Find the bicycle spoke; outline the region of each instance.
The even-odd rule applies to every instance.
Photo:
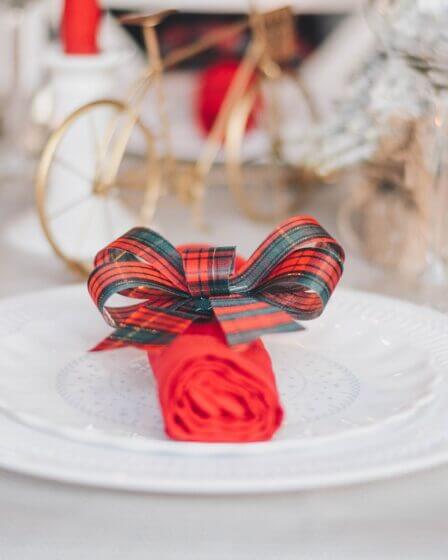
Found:
[[[79,250],[79,253],[81,253],[84,246],[87,238],[87,234],[89,233],[92,219],[93,210],[95,205],[92,203],[90,209],[87,211],[81,227],[80,234],[78,237],[78,242],[74,248]]]
[[[110,152],[113,152],[114,141],[122,124],[120,122],[123,116],[119,111],[108,117],[108,121],[104,126],[104,132],[102,140],[98,135],[98,130],[96,133],[97,155],[96,177],[99,179],[101,174],[107,169],[108,161],[108,155],[110,158]],[[96,126],[94,125],[96,130],[97,130]]]
[[[60,156],[55,156],[53,160],[56,163],[63,167],[68,171],[69,171],[74,175],[86,182],[90,184],[94,183],[94,178],[89,178],[78,170],[71,164],[67,162],[67,161],[60,158]]]
[[[88,200],[92,196],[90,192],[88,194],[68,204],[54,213],[49,215],[48,218],[51,221],[55,220],[63,215],[67,212],[77,207]]]

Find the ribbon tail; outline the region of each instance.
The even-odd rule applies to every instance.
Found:
[[[303,330],[302,326],[294,320],[292,316],[283,310],[267,302],[252,297],[237,295],[210,298],[213,311],[225,335],[229,345],[243,344],[270,333],[280,333]]]
[[[166,345],[173,341],[176,337],[186,331],[196,318],[192,313],[183,312],[176,308],[157,307],[153,305],[144,304],[134,310],[132,314],[123,317],[120,321],[117,328],[105,339],[92,349],[92,351],[100,351],[116,349],[126,346],[131,346],[146,350],[155,346]]]
[[[153,331],[129,327],[125,327],[117,329],[110,335],[97,345],[91,349],[92,352],[112,350],[129,346],[138,348],[144,350],[148,350],[155,346],[167,345],[175,339],[178,335],[172,333],[160,331]]]

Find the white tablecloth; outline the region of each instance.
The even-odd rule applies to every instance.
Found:
[[[340,560],[397,559],[445,560],[448,556],[448,466],[396,479],[340,488],[274,495],[214,497],[171,496],[99,490],[50,482],[0,470],[0,560],[143,559],[263,559]],[[0,293],[2,297],[76,281],[51,254],[39,256],[19,250],[0,232]],[[230,205],[225,192],[217,191],[209,197],[210,222],[214,225],[207,237],[214,243],[238,243],[242,253],[248,253],[262,239],[267,227],[251,225],[235,213],[227,214],[224,205]],[[344,284],[396,294],[402,290],[391,276],[382,274],[349,254]],[[8,227],[31,203],[31,183],[18,185],[12,182],[0,186],[0,224]],[[184,227],[180,230],[175,224],[186,224],[187,211],[166,205],[159,219],[163,231],[173,242],[184,242],[205,237]],[[308,211],[312,212],[333,232],[336,191],[327,189],[318,193]]]

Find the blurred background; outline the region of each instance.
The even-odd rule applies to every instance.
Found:
[[[441,23],[447,12],[443,2],[376,0],[294,0],[286,9],[281,2],[175,0],[167,6],[166,2],[135,0],[71,1],[53,0],[4,0],[0,7],[0,101],[1,123],[0,189],[2,220],[0,252],[14,256],[13,275],[1,288],[1,294],[47,285],[49,274],[58,283],[74,282],[89,270],[96,250],[139,222],[159,229],[176,242],[206,240],[216,243],[237,243],[244,254],[250,251],[259,238],[284,216],[307,211],[316,215],[346,247],[349,257],[345,281],[356,287],[395,294],[438,306],[446,283],[446,160],[445,61],[448,39]],[[151,20],[123,19],[124,14],[159,13],[169,7],[178,11]],[[33,269],[32,280],[24,271]]]
[[[2,395],[9,381],[19,402],[37,394],[42,408],[51,412],[44,396],[52,383],[43,375],[64,351],[72,352],[69,325],[79,332],[86,349],[84,307],[72,313],[81,299],[90,305],[85,283],[97,251],[132,227],[143,224],[159,231],[172,243],[205,242],[219,246],[236,246],[241,255],[249,255],[281,219],[297,214],[312,214],[343,246],[347,254],[343,286],[395,296],[448,312],[448,0],[290,0],[289,6],[279,0],[0,0],[0,298],[14,297],[0,317],[9,354],[2,351],[2,366],[14,363],[31,375],[3,375]],[[408,425],[390,424],[369,436],[363,432],[352,446],[344,438],[316,450],[327,471],[355,484],[345,488],[320,488],[277,495],[184,497],[106,490],[48,482],[1,470],[0,491],[5,512],[0,523],[0,557],[41,558],[121,558],[124,550],[139,557],[158,546],[159,558],[210,558],[210,549],[220,558],[378,558],[378,542],[386,559],[446,559],[446,466],[413,476],[410,471],[446,462],[446,318],[399,302],[341,290],[354,301],[371,300],[372,314],[357,304],[335,325],[323,331],[323,356],[341,334],[344,357],[357,356],[375,411],[385,404],[400,416],[402,399],[418,404],[436,365],[445,370],[432,386],[427,416],[416,404]],[[64,438],[49,435],[39,428],[26,438],[23,424],[4,416],[0,424],[2,466],[21,458],[24,472],[53,477],[59,466],[68,470],[67,480],[88,480],[89,470],[102,480],[94,449],[79,443],[58,452]],[[127,452],[103,469],[117,487],[136,489],[134,472],[146,475],[154,455],[127,458]],[[272,464],[273,480],[294,480],[294,465],[304,463],[305,472],[313,476],[315,463],[298,446],[296,455],[287,448],[283,471]],[[372,474],[378,466],[382,476],[408,472],[407,477],[368,484],[344,477],[350,461]],[[314,372],[316,402],[334,387]],[[358,410],[373,425],[363,388]],[[154,464],[162,479],[172,454],[162,452],[163,462]],[[230,477],[225,456],[212,473]],[[404,320],[397,311],[403,306],[415,310]],[[262,473],[265,457],[258,454],[254,461]],[[193,458],[178,469],[194,472]],[[384,351],[375,362],[375,339]],[[382,324],[397,323],[390,337]],[[59,316],[47,318],[49,301]],[[58,302],[70,300],[71,307],[59,311]],[[53,288],[82,282],[65,292]],[[374,376],[382,383],[376,399]],[[398,406],[390,396],[392,387],[399,398]],[[434,330],[433,346],[424,347]],[[20,296],[33,291],[32,300]],[[124,367],[123,386],[129,381]]]

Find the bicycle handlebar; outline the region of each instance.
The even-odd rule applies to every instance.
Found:
[[[243,20],[227,26],[223,29],[206,33],[203,37],[190,45],[177,49],[168,54],[163,61],[164,68],[170,68],[184,61],[201,53],[202,52],[211,48],[222,41],[233,36],[243,32],[248,28],[250,24],[248,19]]]

